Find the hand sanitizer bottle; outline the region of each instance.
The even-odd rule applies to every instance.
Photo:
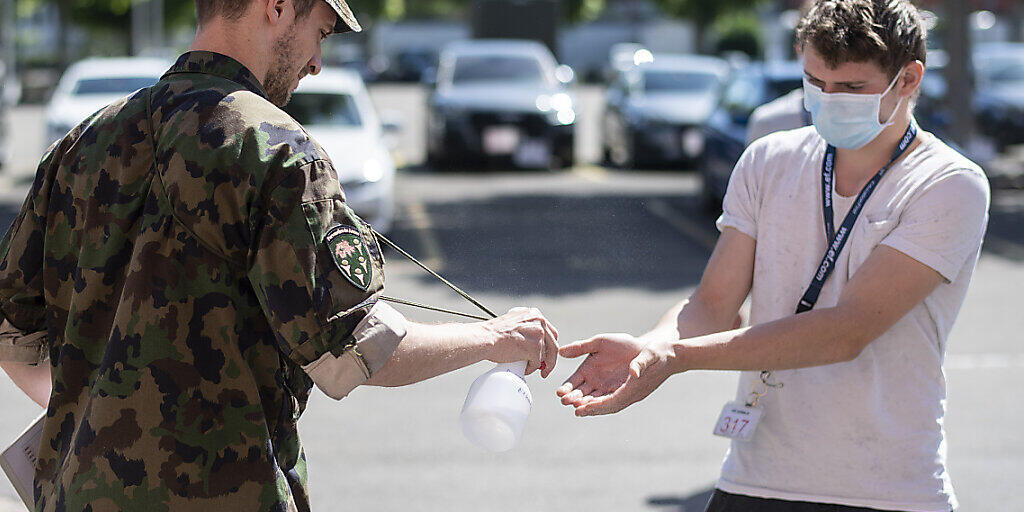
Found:
[[[512,449],[518,442],[533,404],[531,393],[524,379],[526,360],[514,363],[498,364],[495,368],[477,378],[471,386],[460,416],[460,424],[465,437],[477,446],[493,452],[502,452]]]

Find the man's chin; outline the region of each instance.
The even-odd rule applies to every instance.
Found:
[[[290,101],[292,94],[290,91],[289,93],[288,93],[284,95],[283,99],[282,99],[278,101],[273,101],[273,102],[277,107],[282,108],[286,106]]]

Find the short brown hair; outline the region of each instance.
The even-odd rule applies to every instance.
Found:
[[[926,31],[919,11],[908,0],[818,0],[801,20],[797,28],[796,40],[802,47],[809,43],[823,57],[828,65],[833,68],[848,62],[875,62],[892,78],[908,63],[917,60],[926,63]]]
[[[221,17],[231,20],[236,20],[242,17],[253,0],[195,0],[197,16],[197,20],[200,25],[209,20],[215,17]],[[296,19],[303,18],[311,14],[315,0],[293,0],[294,9],[296,13]]]

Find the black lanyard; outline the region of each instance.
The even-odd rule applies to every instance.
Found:
[[[905,132],[889,162],[875,174],[858,195],[837,232],[834,226],[834,214],[832,204],[832,194],[836,148],[830,145],[826,149],[822,170],[822,194],[824,223],[828,246],[824,256],[809,286],[799,303],[796,312],[797,314],[811,310],[815,305],[824,284],[834,270],[836,260],[844,248],[855,223],[865,204],[872,194],[880,181],[896,160],[904,154],[916,138],[918,130],[913,120]]]

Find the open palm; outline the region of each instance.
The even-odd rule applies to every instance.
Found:
[[[644,343],[630,334],[600,334],[589,339],[566,345],[558,351],[562,357],[573,358],[588,355],[579,367],[557,391],[563,404],[578,407],[594,398],[613,393],[625,383],[629,376],[629,364],[644,349]]]

